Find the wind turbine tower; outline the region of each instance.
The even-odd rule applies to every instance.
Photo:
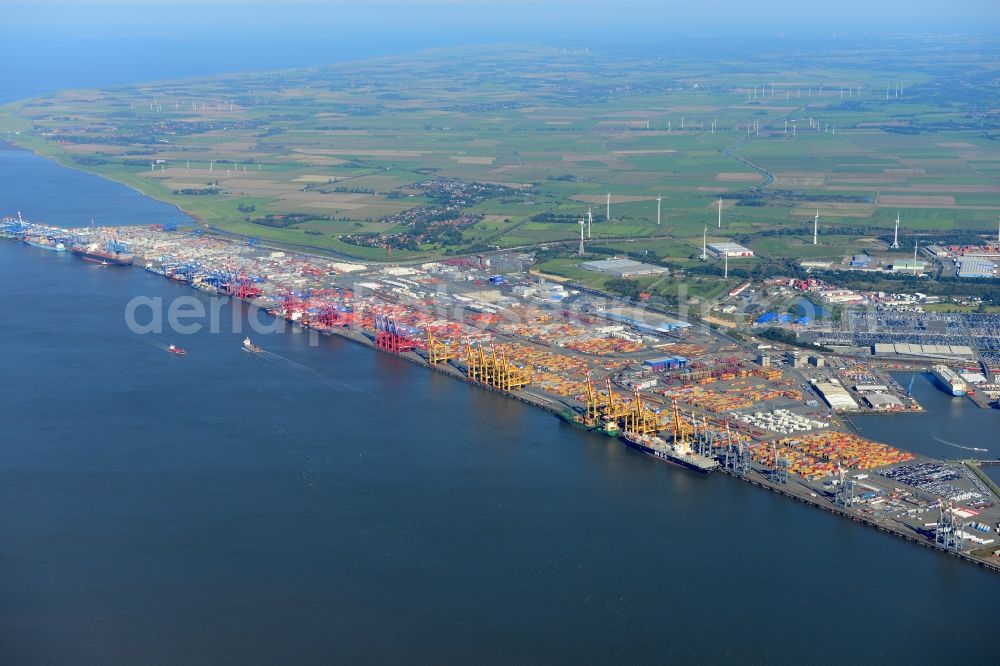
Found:
[[[721,195],[718,200],[718,228],[721,229],[722,206],[722,200]]]
[[[591,239],[592,222],[593,218],[592,211],[592,206],[588,204],[587,218],[588,222],[587,233],[587,237]]]
[[[662,196],[658,193],[657,200],[657,225],[659,226],[661,223],[661,206]]]
[[[582,256],[585,254],[584,241],[584,232],[585,222],[584,218],[579,220],[580,230],[579,251],[579,255]]]
[[[917,260],[919,240],[915,241],[914,253],[913,264],[913,268],[914,276],[918,275],[917,264]]]
[[[819,214],[817,208],[814,220],[814,234],[813,245],[818,245],[818,226]]]
[[[899,213],[897,211],[897,218],[895,223],[894,242],[890,245],[890,249],[899,249],[898,234],[900,219]]]
[[[610,211],[611,199],[611,195],[610,191],[607,195],[606,212],[606,217],[608,222],[612,221],[611,220]]]
[[[705,225],[703,233],[703,251],[700,258],[703,261],[707,260],[707,225]]]

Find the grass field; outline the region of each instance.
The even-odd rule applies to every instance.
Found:
[[[0,107],[0,136],[73,167],[99,174],[178,206],[207,225],[268,240],[344,252],[370,259],[422,258],[499,247],[529,246],[577,237],[577,220],[593,207],[593,242],[674,262],[692,261],[705,225],[716,239],[749,238],[758,254],[779,257],[837,259],[859,250],[861,237],[890,233],[898,210],[905,232],[995,231],[1000,199],[999,93],[990,84],[1000,65],[978,56],[995,42],[913,40],[807,53],[790,49],[740,61],[676,58],[607,45],[580,54],[536,46],[460,48],[313,68],[63,92]],[[529,195],[495,197],[469,205],[468,212],[482,217],[448,245],[432,241],[410,253],[345,244],[343,235],[404,233],[391,217],[430,200],[414,185],[433,176],[509,186]],[[807,226],[818,209],[824,226],[858,230],[850,236],[829,236],[817,247],[801,237],[760,237],[766,230]],[[265,216],[293,213],[319,217],[283,228],[259,224]],[[717,228],[718,197],[724,202],[722,229]],[[906,94],[897,97],[894,86],[902,80]],[[610,222],[604,203],[612,195]]]

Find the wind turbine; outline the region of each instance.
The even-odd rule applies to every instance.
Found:
[[[707,260],[707,225],[705,225],[703,233],[703,250],[702,254],[700,258],[703,261]]]
[[[592,206],[588,204],[587,218],[588,222],[587,231],[587,237],[591,239],[592,222],[593,218],[592,211]]]
[[[819,218],[818,207],[814,219],[814,234],[813,245],[818,245],[818,222]]]
[[[657,200],[657,225],[659,226],[661,222],[661,204],[662,196],[658,193]]]
[[[890,245],[890,249],[899,249],[898,234],[900,220],[900,216],[898,210],[895,225],[894,240],[892,244]]]
[[[582,256],[585,254],[584,241],[584,234],[585,220],[580,218],[579,222],[580,228],[579,251],[579,255]]]
[[[722,206],[722,199],[721,195],[718,199],[718,228],[721,229]]]
[[[610,212],[611,198],[611,194],[610,191],[607,195],[606,206],[606,217],[608,222],[612,221],[611,220]]]

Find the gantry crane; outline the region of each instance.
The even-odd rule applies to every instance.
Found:
[[[644,406],[638,388],[634,389],[634,399],[628,412],[625,417],[625,431],[640,434],[655,434],[660,428],[660,416]]]
[[[685,420],[681,418],[676,399],[672,399],[672,440],[676,447],[690,447],[690,439],[693,429],[691,425]]]
[[[624,418],[630,413],[631,407],[620,397],[613,391],[612,385],[610,377],[606,378],[607,396],[604,414],[605,419],[617,421]]]
[[[606,404],[595,388],[588,372],[586,376],[586,423],[591,426],[598,423],[602,415],[602,411]]]
[[[521,388],[531,383],[531,374],[529,370],[518,367],[507,358],[506,350],[501,347],[499,351],[492,344],[488,354],[484,346],[480,345],[474,349],[470,344],[467,348],[467,378],[471,381],[482,383],[501,391],[510,392]]]
[[[428,361],[432,366],[455,358],[455,355],[450,345],[440,341],[434,337],[433,332],[429,329],[426,330],[427,340]]]

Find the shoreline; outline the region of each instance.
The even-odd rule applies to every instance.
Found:
[[[878,521],[867,516],[821,502],[818,493],[816,498],[805,496],[790,492],[785,486],[768,481],[759,470],[753,469],[747,477],[741,477],[719,466],[719,472],[735,479],[747,482],[752,485],[852,521],[947,555],[951,555],[1000,575],[1000,562],[979,558],[968,553],[938,548],[934,543],[922,538],[915,532]],[[413,351],[406,354],[394,354],[383,352],[421,366],[461,380],[471,385],[505,396],[514,398],[524,403],[546,410],[554,415],[558,415],[558,410],[528,396],[500,391],[467,379],[456,369],[449,365],[447,369],[428,363]],[[360,332],[357,336],[343,333],[336,329],[316,331],[321,334],[334,335],[366,346],[375,351],[379,351],[367,337]],[[793,486],[791,479],[787,487]],[[755,474],[759,478],[752,478]]]
[[[961,559],[1000,574],[1000,560],[976,557],[969,552],[941,548],[910,528],[864,515],[856,510],[852,510],[833,505],[827,497],[796,478],[785,484],[777,484],[767,479],[764,472],[751,466],[749,473],[743,477],[730,470],[719,468],[722,473],[761,488],[863,524],[878,530]],[[494,393],[513,398],[521,402],[547,411],[556,416],[564,409],[571,409],[568,404],[521,390],[515,392],[503,391],[470,379],[452,362],[433,364],[415,351],[396,353],[385,351],[389,355],[432,370]],[[252,299],[223,294],[208,295],[236,300],[305,331],[337,337],[365,346],[375,351],[380,351],[362,329],[356,326],[320,328],[306,326],[271,313]],[[808,490],[808,494],[793,492],[789,489],[800,486]],[[844,418],[845,422],[854,430],[860,433],[860,429],[851,420]],[[124,268],[140,268],[133,264]],[[189,283],[185,286],[194,289]]]

